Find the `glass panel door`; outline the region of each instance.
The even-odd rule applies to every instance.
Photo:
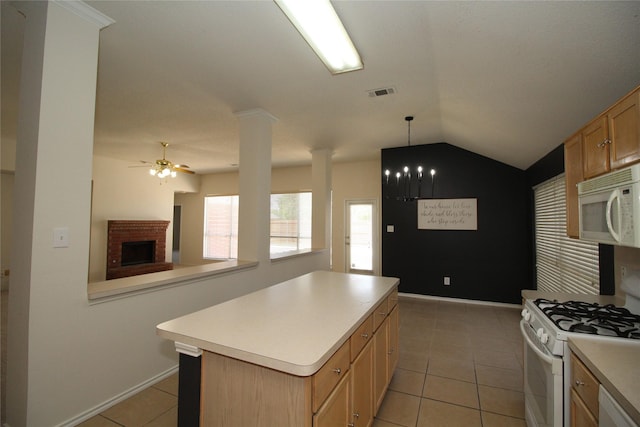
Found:
[[[345,244],[346,262],[347,272],[351,273],[374,274],[376,238],[374,233],[376,212],[375,209],[375,201],[347,201],[347,214]]]

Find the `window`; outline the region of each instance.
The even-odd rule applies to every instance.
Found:
[[[297,193],[275,194],[271,195],[270,251],[272,254],[311,248],[311,193],[307,192]],[[238,255],[238,216],[239,196],[211,196],[205,197],[203,258],[208,259],[236,259]]]
[[[599,255],[598,244],[569,238],[566,234],[566,205],[565,178],[563,174],[534,187],[535,219],[535,236],[536,258],[537,290],[543,291],[579,293],[586,294],[599,294]]]
[[[311,224],[312,196],[310,192],[304,192],[302,193],[271,194],[271,202],[270,251],[272,254],[311,248]]]
[[[238,248],[238,210],[239,196],[235,195],[231,196],[211,196],[205,197],[203,257],[206,259],[233,259],[237,258]]]

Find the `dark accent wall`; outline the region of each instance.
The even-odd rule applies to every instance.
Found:
[[[524,171],[445,143],[438,143],[386,149],[381,151],[382,209],[382,275],[400,277],[400,291],[409,293],[509,303],[521,303],[520,291],[531,283],[530,220],[527,179]],[[421,193],[422,198],[477,198],[477,231],[449,230],[420,230],[417,226],[417,200],[397,200],[407,191],[397,186],[395,176],[390,176],[388,185],[383,174],[387,168],[394,173],[407,165],[414,172],[419,164],[425,169]],[[414,177],[411,183],[412,194],[417,196],[417,181]],[[432,191],[430,168],[437,170]],[[452,278],[450,287],[443,285],[444,276]],[[394,232],[386,232],[389,225],[394,225]]]

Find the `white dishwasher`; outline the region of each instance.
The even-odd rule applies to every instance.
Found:
[[[599,390],[599,427],[639,427],[624,410],[614,399],[601,384]]]

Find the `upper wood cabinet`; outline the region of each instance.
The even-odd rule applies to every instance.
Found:
[[[616,103],[606,111],[592,121],[580,131],[583,142],[583,171],[584,179],[588,179],[625,166],[640,161],[640,86]]]
[[[565,156],[566,202],[566,218],[567,236],[579,238],[579,216],[577,184],[582,181],[608,172],[612,170],[619,169],[640,161],[640,86],[639,86],[566,140],[564,144]]]
[[[609,160],[609,147],[610,141],[608,137],[607,117],[599,117],[584,128],[581,133],[583,142],[583,168],[585,178],[596,176],[610,171]]]
[[[564,146],[565,154],[566,202],[566,216],[567,236],[575,238],[579,238],[579,226],[578,195],[577,184],[584,179],[583,174],[582,134],[578,133],[565,142]]]
[[[611,142],[610,151],[610,159],[611,169],[618,169],[633,163],[640,161],[640,88],[639,88],[619,102],[611,108],[607,115],[608,119],[608,125]]]

